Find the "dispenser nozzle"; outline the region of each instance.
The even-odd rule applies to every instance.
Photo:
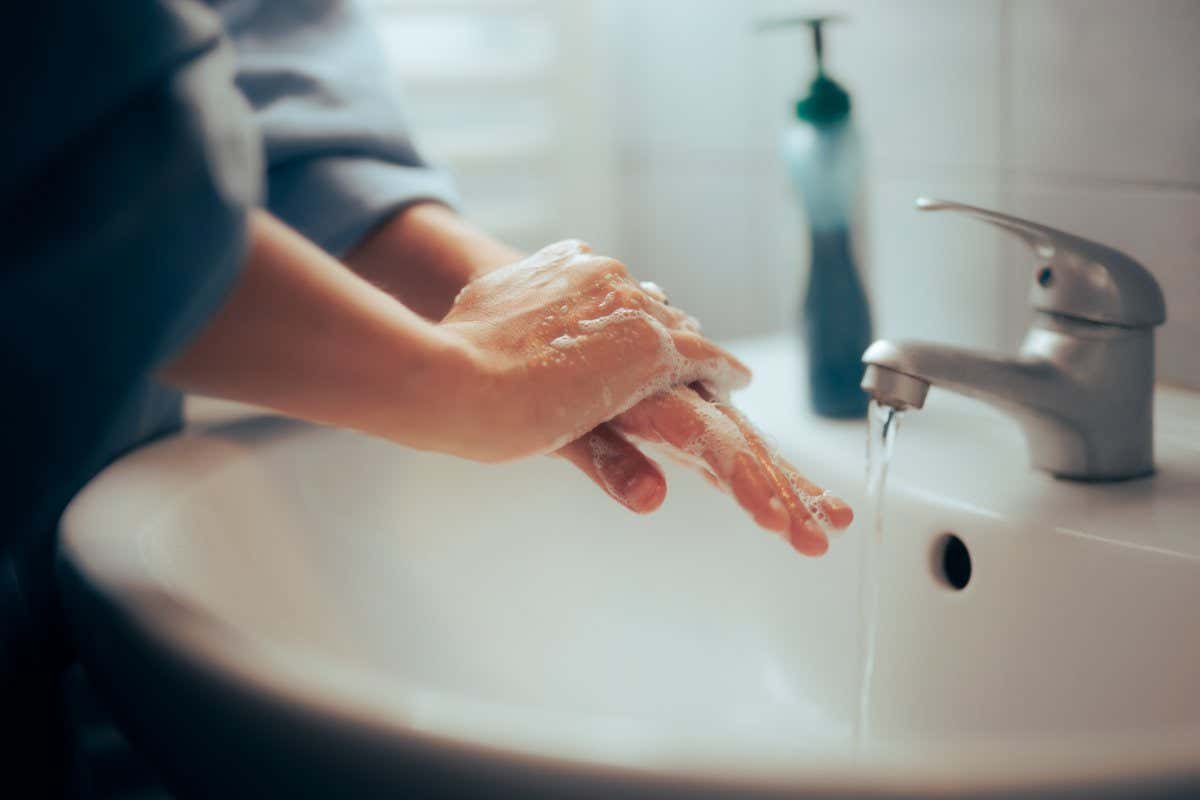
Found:
[[[823,28],[825,24],[833,22],[840,22],[845,18],[840,15],[824,15],[822,16],[791,17],[763,20],[757,24],[756,29],[761,32],[793,27],[809,27],[812,33],[813,46],[818,74],[824,72],[824,43]]]
[[[822,28],[825,20],[818,18],[813,18],[810,22],[813,38],[813,43],[817,72],[824,72],[823,58],[824,54]]]
[[[800,119],[818,125],[832,123],[847,117],[850,110],[850,99],[848,93],[826,74],[824,66],[824,26],[829,23],[842,21],[843,17],[835,15],[778,18],[760,21],[756,26],[756,31],[765,32],[787,28],[806,27],[811,30],[816,69],[806,97],[797,101],[796,116]]]

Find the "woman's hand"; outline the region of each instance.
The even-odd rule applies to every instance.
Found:
[[[251,247],[243,273],[219,310],[196,336],[157,371],[158,377],[184,389],[270,407],[292,416],[359,430],[414,447],[492,461],[556,450],[635,512],[653,510],[666,494],[663,475],[630,439],[655,442],[697,461],[717,484],[727,488],[762,526],[785,532],[802,553],[824,550],[824,537],[808,522],[823,513],[835,529],[849,523],[849,509],[826,496],[810,502],[817,491],[769,452],[753,430],[731,409],[708,400],[748,381],[749,373],[737,360],[699,335],[695,322],[631,280],[619,263],[592,255],[581,245],[565,242],[469,283],[441,325],[424,320],[262,211],[251,214],[249,226]]]
[[[470,428],[459,432],[461,455],[484,461],[501,461],[538,453],[551,453],[647,398],[677,385],[701,382],[720,394],[747,384],[750,373],[738,360],[700,335],[694,319],[666,305],[630,278],[622,263],[593,254],[578,241],[554,244],[525,259],[476,278],[462,290],[438,328],[462,342],[478,373],[462,390],[468,411],[461,416]]]
[[[679,386],[647,398],[612,421],[611,427],[635,441],[654,443],[664,448],[669,456],[700,471],[716,486],[729,492],[762,528],[781,534],[795,550],[807,555],[819,555],[828,548],[826,531],[842,531],[854,518],[849,506],[801,476],[797,470],[769,446],[761,435],[738,410],[708,393],[704,388]],[[625,467],[634,462],[627,458]]]
[[[596,426],[555,453],[571,463],[614,499],[638,514],[658,509],[668,490],[660,467],[643,451],[648,445],[700,471],[717,486],[730,493],[760,526],[781,533],[798,551],[815,555],[827,547],[824,531],[843,530],[850,522],[853,514],[845,504],[811,484],[762,442],[761,438],[729,405],[713,405],[713,395],[680,386],[646,398],[611,421]],[[523,255],[476,228],[450,210],[436,204],[422,204],[406,210],[359,245],[346,261],[359,273],[429,319],[440,320],[451,310],[452,301],[464,285],[476,280],[474,288],[462,295],[447,320],[479,325],[481,319],[500,320],[514,315],[514,308],[525,302],[512,304],[510,285],[508,308],[490,309],[486,295],[492,288],[480,278],[498,268],[507,269]],[[564,317],[560,306],[531,310],[511,338],[527,345],[541,334],[572,337],[579,324]],[[668,315],[668,326],[698,333],[698,327],[687,317],[663,306],[661,293],[650,290],[650,311]],[[519,359],[495,358],[492,365],[505,364],[517,379]],[[639,304],[647,303],[630,284],[621,289]],[[611,272],[625,278],[625,270],[614,264],[612,270],[601,269],[601,277]],[[555,346],[552,359],[573,351]],[[588,257],[584,248],[576,248],[575,259]],[[546,336],[532,350],[545,352]],[[493,379],[474,378],[479,387]],[[538,323],[547,323],[548,330],[536,331]],[[539,358],[532,371],[543,369]]]
[[[748,373],[738,361],[699,335],[696,322],[632,280],[619,262],[594,255],[578,242],[563,242],[471,282],[458,297],[442,324],[472,342],[487,378],[482,384],[494,410],[482,415],[489,447],[483,458],[496,460],[556,450],[622,503],[639,513],[659,507],[667,489],[659,467],[642,453],[637,443],[655,443],[674,457],[698,469],[718,487],[730,492],[762,527],[780,533],[800,552],[816,556],[828,547],[825,529],[842,530],[853,519],[849,507],[806,480],[764,442],[760,434],[734,409],[716,398],[745,383]],[[517,416],[496,418],[495,411],[507,408]]]

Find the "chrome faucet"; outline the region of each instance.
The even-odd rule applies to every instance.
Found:
[[[1001,227],[1026,241],[1037,257],[1030,297],[1036,316],[1015,358],[1010,358],[930,343],[875,341],[863,354],[866,371],[861,385],[876,401],[898,408],[922,408],[931,384],[986,402],[1010,414],[1024,429],[1033,466],[1061,478],[1080,480],[1121,480],[1153,473],[1153,440],[1154,328],[1167,319],[1163,295],[1153,275],[1135,260],[1115,249],[1042,225],[965,204],[921,198],[917,202],[918,210],[956,210]]]

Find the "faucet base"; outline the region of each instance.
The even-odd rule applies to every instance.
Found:
[[[1106,484],[1140,480],[1153,477],[1156,471],[1152,466],[1147,470],[1135,473],[1111,476],[1077,475],[1050,473],[1051,477],[1057,480],[1084,483]]]

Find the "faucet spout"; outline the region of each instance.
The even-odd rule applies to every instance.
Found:
[[[930,384],[986,403],[1006,412],[1025,432],[1033,465],[1058,477],[1082,480],[1116,480],[1146,475],[1153,471],[1152,421],[1153,341],[1149,330],[1096,325],[1042,315],[1028,335],[1016,356],[1008,357],[935,343],[875,341],[862,356],[866,369],[861,386],[874,400],[896,408],[922,408]]]
[[[875,363],[868,363],[860,386],[874,401],[900,411],[923,408],[930,385],[928,381],[905,373],[891,367]]]
[[[862,355],[868,371],[861,386],[876,400],[895,407],[897,400],[907,407],[921,408],[930,384],[1003,408],[1015,406],[1024,408],[1040,405],[1040,401],[1067,388],[1065,377],[1042,357],[1005,357],[951,346],[922,342],[894,342],[879,340],[872,344]],[[915,382],[924,383],[924,392],[917,391]]]

